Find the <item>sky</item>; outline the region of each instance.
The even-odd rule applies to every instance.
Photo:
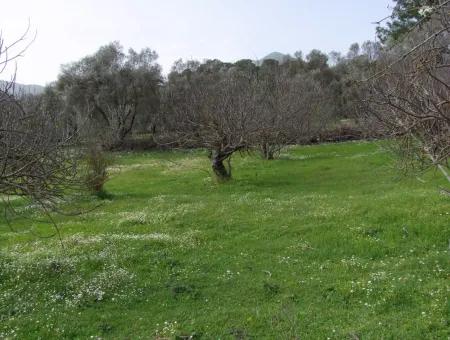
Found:
[[[25,43],[30,42],[36,32],[35,39],[17,63],[17,82],[24,84],[35,84],[44,85],[56,79],[62,65],[78,60],[87,55],[92,54],[101,46],[117,40],[126,48],[140,49],[146,47],[156,50],[159,56],[158,62],[162,65],[164,73],[168,72],[174,61],[180,58],[202,60],[215,58],[231,62],[241,59],[259,59],[274,51],[291,54],[301,49],[305,55],[314,47],[328,53],[333,50],[345,53],[352,43],[375,39],[375,27],[372,23],[390,15],[391,0],[189,0],[17,0],[11,1],[3,0],[0,9],[0,27],[5,44],[21,36],[30,22],[31,28]],[[11,64],[9,69],[0,74],[0,79],[8,79],[13,69]]]

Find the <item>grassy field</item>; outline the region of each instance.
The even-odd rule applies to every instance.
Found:
[[[433,171],[418,179],[399,177],[388,154],[373,143],[345,143],[291,148],[274,161],[263,161],[255,155],[234,157],[234,181],[218,185],[208,172],[208,160],[203,152],[155,152],[117,155],[112,178],[106,187],[111,196],[105,200],[80,198],[80,205],[101,205],[92,212],[81,216],[57,216],[64,244],[64,249],[56,237],[41,238],[54,232],[48,223],[37,221],[39,214],[15,201],[19,211],[31,219],[15,217],[12,232],[0,216],[0,338],[16,338],[189,339],[317,339],[447,339],[450,335],[449,270],[450,200],[436,189],[445,182]]]

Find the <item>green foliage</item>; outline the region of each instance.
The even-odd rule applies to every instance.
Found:
[[[138,122],[141,130],[146,128],[159,110],[159,88],[162,82],[161,68],[156,61],[158,57],[155,51],[147,48],[137,52],[132,49],[125,53],[122,46],[116,41],[100,48],[95,54],[87,56],[76,62],[64,66],[56,84],[57,89],[64,95],[66,112],[74,121],[74,129],[84,135],[101,137],[109,147],[119,146],[135,127]],[[85,125],[79,124],[80,120],[89,122]]]
[[[425,9],[439,4],[439,0],[394,0],[395,4],[392,15],[387,22],[386,26],[378,26],[377,31],[378,37],[382,43],[392,43],[398,40],[421,20],[427,17],[428,13]]]
[[[435,189],[444,182],[438,174],[429,173],[420,178],[398,178],[389,155],[373,143],[346,143],[292,148],[281,154],[280,159],[268,163],[253,155],[235,156],[234,162],[239,169],[234,180],[223,185],[217,185],[205,171],[209,165],[203,151],[118,154],[106,189],[115,195],[90,214],[77,217],[59,216],[57,221],[61,227],[65,248],[55,239],[41,239],[27,232],[30,221],[17,218],[13,221],[18,231],[13,234],[0,216],[0,338],[89,338],[120,339],[177,338],[224,339],[243,338],[266,339],[444,339],[448,338],[448,278],[449,200]],[[44,235],[51,230],[49,224],[37,222],[33,232]],[[30,210],[18,200],[16,209]],[[86,204],[90,205],[99,201],[93,196]]]
[[[306,58],[308,62],[308,68],[314,70],[319,69],[321,70],[328,67],[328,56],[319,50],[315,49],[314,48],[306,57]]]

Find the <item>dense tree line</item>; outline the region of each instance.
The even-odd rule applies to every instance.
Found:
[[[74,63],[63,66],[57,81],[46,88],[44,94],[22,100],[26,106],[41,110],[51,110],[65,117],[65,135],[75,135],[87,143],[101,145],[107,149],[123,147],[127,140],[134,139],[138,136],[152,140],[157,145],[168,147],[203,147],[209,150],[213,169],[219,178],[226,179],[231,177],[230,157],[237,151],[259,150],[264,158],[272,160],[286,144],[317,142],[321,132],[334,126],[343,118],[353,117],[355,95],[352,82],[367,73],[379,54],[380,45],[376,43],[353,44],[345,57],[335,51],[329,55],[315,49],[303,58],[302,52],[297,52],[294,57],[287,56],[282,63],[269,59],[259,63],[245,59],[230,64],[219,60],[191,61],[177,60],[165,80],[162,75],[156,52],[148,48],[138,52],[131,50],[126,53],[117,41],[101,48],[94,54]]]
[[[388,23],[377,30],[381,41],[351,45],[346,55],[336,52],[327,54],[315,49],[304,57],[300,51],[291,56],[287,56],[280,62],[270,59],[257,62],[246,59],[231,63],[218,60],[190,61],[177,60],[166,78],[162,75],[156,52],[148,48],[138,52],[131,49],[126,53],[118,41],[102,47],[97,52],[78,61],[64,66],[56,82],[48,86],[43,94],[38,96],[18,96],[5,87],[2,96],[9,99],[25,113],[33,112],[35,117],[42,117],[58,133],[51,143],[55,146],[63,140],[76,140],[79,145],[95,145],[92,155],[97,155],[99,148],[110,149],[125,147],[128,140],[150,140],[155,146],[174,147],[203,147],[209,151],[212,169],[219,179],[231,178],[231,156],[237,152],[258,150],[265,159],[273,159],[284,145],[322,141],[325,130],[339,129],[342,119],[352,118],[352,127],[363,128],[369,135],[386,136],[398,142],[398,148],[407,160],[419,159],[423,162],[437,166],[445,173],[448,168],[449,142],[449,2],[442,0],[421,0],[409,1],[397,0],[392,15],[380,21]],[[3,99],[2,114],[8,117],[10,103]]]

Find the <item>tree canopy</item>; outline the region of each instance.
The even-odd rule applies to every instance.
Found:
[[[416,25],[423,20],[428,18],[434,6],[438,6],[441,0],[394,0],[395,4],[391,17],[389,16],[385,27],[379,26],[377,29],[377,35],[381,42],[386,43],[393,43],[397,41],[408,32]]]
[[[95,54],[86,57],[77,62],[64,66],[57,82],[57,88],[65,95],[66,109],[76,116],[78,122],[88,120],[91,127],[95,128],[95,134],[99,133],[108,144],[115,145],[122,143],[130,133],[140,117],[155,115],[159,108],[159,87],[162,81],[161,69],[156,61],[158,56],[155,51],[147,48],[139,52],[130,49],[127,54],[123,52],[123,48],[117,41],[100,48]]]

